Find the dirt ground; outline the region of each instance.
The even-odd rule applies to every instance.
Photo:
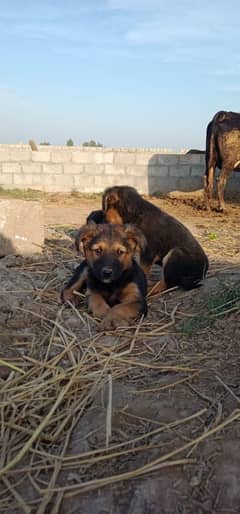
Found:
[[[239,378],[240,356],[240,272],[239,203],[228,202],[228,214],[207,213],[198,206],[168,199],[150,198],[154,203],[175,216],[187,225],[201,243],[210,258],[209,274],[203,286],[193,291],[174,290],[149,299],[149,314],[142,323],[112,333],[102,334],[97,331],[97,321],[87,314],[84,297],[79,310],[59,304],[59,292],[77,263],[72,247],[72,236],[91,210],[100,208],[101,196],[91,197],[52,195],[42,199],[45,215],[46,244],[42,257],[31,259],[7,256],[0,261],[0,361],[1,405],[0,512],[8,514],[28,513],[123,514],[240,514],[240,391]],[[157,278],[160,270],[156,266],[152,274]]]

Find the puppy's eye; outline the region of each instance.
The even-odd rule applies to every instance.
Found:
[[[94,252],[97,256],[100,256],[102,253],[102,249],[100,248],[96,248],[95,247]]]
[[[121,256],[126,252],[124,250],[120,249],[117,250],[117,255],[120,256]]]

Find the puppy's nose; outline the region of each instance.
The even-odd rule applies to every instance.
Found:
[[[102,270],[102,273],[105,278],[109,278],[111,277],[113,272],[111,267],[110,266],[106,266],[108,267],[104,267]]]

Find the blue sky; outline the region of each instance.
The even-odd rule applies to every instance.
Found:
[[[98,140],[106,146],[163,147],[175,149],[204,147],[206,125],[215,112],[222,109],[240,111],[240,0],[167,0],[67,0],[34,2],[25,0],[0,0],[0,39],[1,57],[0,106],[1,110],[0,143],[15,143],[33,138],[38,142],[49,141],[53,144],[64,144],[70,136],[77,145],[89,139]]]

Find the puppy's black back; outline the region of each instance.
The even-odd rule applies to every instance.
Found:
[[[89,224],[94,223],[97,224],[101,224],[106,223],[105,212],[104,214],[103,210],[94,210],[96,211],[92,211],[88,216],[86,221],[88,225]]]

